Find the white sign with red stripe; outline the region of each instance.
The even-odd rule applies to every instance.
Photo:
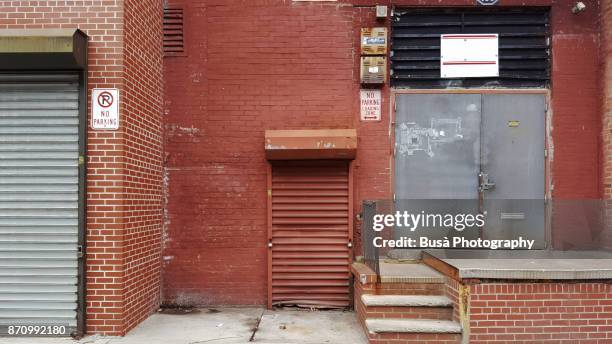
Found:
[[[441,78],[459,78],[482,77],[499,77],[499,57],[498,34],[445,34],[441,36]]]

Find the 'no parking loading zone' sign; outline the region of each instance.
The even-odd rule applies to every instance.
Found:
[[[92,90],[92,96],[91,100],[92,108],[91,128],[95,130],[117,130],[119,127],[119,89],[103,89],[97,88]]]

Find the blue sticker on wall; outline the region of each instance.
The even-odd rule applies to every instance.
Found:
[[[477,3],[480,5],[490,6],[491,5],[495,5],[500,1],[498,0],[477,0]]]

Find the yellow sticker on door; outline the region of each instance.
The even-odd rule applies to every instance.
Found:
[[[508,127],[513,128],[515,128],[519,126],[520,125],[520,121],[516,120],[512,120],[508,122]]]

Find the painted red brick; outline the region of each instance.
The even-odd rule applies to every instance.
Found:
[[[612,204],[610,201],[612,198],[612,22],[611,18],[612,12],[612,3],[609,1],[602,1],[601,6],[600,24],[601,30],[601,44],[600,55],[602,72],[601,85],[602,92],[601,99],[602,111],[601,152],[602,165],[603,164],[601,177],[603,185],[603,197],[606,201],[606,231],[602,237],[602,241],[607,243],[607,247],[612,247]]]
[[[266,165],[263,148],[263,131],[267,129],[357,128],[360,147],[355,162],[355,214],[363,199],[390,199],[392,195],[391,144],[389,122],[391,89],[383,87],[382,122],[360,123],[358,97],[359,27],[390,24],[375,20],[373,5],[392,2],[363,0],[333,2],[249,1],[206,1],[174,0],[171,5],[185,8],[186,56],[165,58],[166,102],[165,106],[167,207],[163,276],[164,301],[170,303],[211,304],[266,304]],[[602,195],[599,139],[601,131],[599,78],[598,4],[590,2],[587,10],[578,15],[571,14],[572,1],[536,0],[528,3],[534,6],[551,6],[553,61],[551,97],[551,127],[550,174],[556,198],[596,198]],[[399,6],[472,6],[474,0],[399,0],[392,3]],[[356,221],[354,231],[355,252],[360,255],[360,223]],[[524,5],[525,1],[506,0],[503,6]]]

